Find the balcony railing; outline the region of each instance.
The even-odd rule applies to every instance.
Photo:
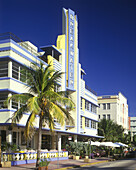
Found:
[[[26,152],[20,153],[22,152],[16,153],[3,153],[2,155],[2,159],[4,162],[9,161],[11,161],[11,164],[12,166],[17,165],[24,164],[35,163],[37,158],[37,152],[30,151],[32,152]],[[41,152],[40,157],[40,159],[42,159],[46,158],[47,160],[54,161],[58,159],[61,160],[68,159],[68,151],[50,151],[46,152]]]

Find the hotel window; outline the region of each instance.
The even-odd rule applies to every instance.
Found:
[[[91,128],[96,129],[96,122],[92,120],[91,121]]]
[[[106,110],[106,104],[103,104],[103,110]]]
[[[85,127],[90,127],[89,124],[89,119],[85,118]]]
[[[80,107],[82,110],[82,97],[81,99],[81,103]]]
[[[110,110],[110,103],[107,103],[107,110]]]
[[[24,138],[24,133],[25,132],[21,131],[21,145],[26,145],[25,136]]]
[[[60,86],[58,85],[54,85],[54,92],[59,92],[60,90]]]
[[[45,149],[45,148],[50,150],[51,148],[51,141],[50,143],[51,139],[51,136],[49,135],[44,135],[43,133],[42,137],[41,141],[42,139],[41,144],[41,148],[44,149]]]
[[[12,140],[13,144],[16,144],[17,137],[17,133],[15,132],[13,132],[13,135]]]
[[[18,102],[12,99],[12,108],[14,109],[18,109]]]
[[[82,128],[82,116],[80,119],[80,128]]]
[[[0,62],[0,77],[8,77],[8,61],[2,61],[4,62]]]
[[[110,120],[110,114],[107,114],[107,120]]]
[[[16,62],[12,62],[12,77],[16,79],[19,79],[19,64],[15,63]]]
[[[19,76],[20,79],[19,80],[26,83],[27,81],[27,70],[25,70],[23,66],[20,66],[19,71],[20,69],[20,78]]]
[[[85,109],[88,110],[89,110],[89,102],[87,101],[85,101]]]
[[[28,75],[28,70],[26,70],[24,66],[22,66],[15,62],[12,62],[12,77],[25,83],[27,83],[28,79],[26,78],[30,75]]]
[[[104,119],[106,119],[106,115],[104,113],[103,118]]]
[[[8,93],[0,93],[0,109],[6,108],[8,107],[4,106],[4,102],[8,97]]]
[[[91,105],[91,112],[96,113],[96,106],[92,104]]]
[[[25,102],[21,100],[20,100],[19,104],[20,102],[20,108],[25,105]]]
[[[1,130],[1,140],[2,144],[4,142],[6,142],[6,130]]]

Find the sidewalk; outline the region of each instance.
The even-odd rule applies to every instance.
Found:
[[[92,165],[100,163],[108,162],[108,161],[112,160],[112,159],[104,157],[102,158],[90,159],[92,160],[88,163],[84,163],[84,159],[76,160],[71,159],[65,160],[53,161],[49,164],[48,169],[49,170],[61,169],[63,170],[68,168],[72,168],[71,169],[75,167],[81,167],[89,165],[93,164]],[[7,170],[5,169],[16,170],[23,170],[27,169],[25,170],[35,169],[35,164],[24,164],[26,165],[13,166],[10,168],[0,168],[0,169],[4,169]]]

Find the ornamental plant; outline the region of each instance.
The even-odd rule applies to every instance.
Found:
[[[49,160],[48,162],[46,158],[43,159],[41,159],[39,165],[39,167],[44,167],[45,165],[47,168],[50,162]]]

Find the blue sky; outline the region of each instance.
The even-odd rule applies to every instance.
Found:
[[[79,27],[79,39],[80,61],[82,68],[86,71],[87,75],[85,77],[88,86],[97,92],[98,95],[105,95],[116,94],[120,91],[127,97],[129,108],[129,115],[136,116],[136,74],[135,76],[136,70],[136,0],[25,0],[21,1],[17,0],[0,0],[0,33],[7,32],[12,32],[23,40],[30,40],[34,45],[41,46],[55,44],[57,36],[62,33],[62,8],[70,8],[75,11],[78,17]]]

